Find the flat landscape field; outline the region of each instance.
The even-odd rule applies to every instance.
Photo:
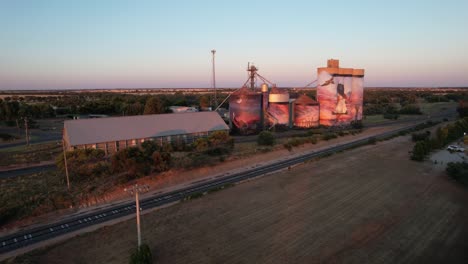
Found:
[[[467,263],[468,253],[468,191],[449,180],[441,168],[428,162],[420,163],[410,161],[408,151],[413,148],[409,135],[340,153],[257,179],[203,197],[151,212],[142,216],[143,241],[149,245],[158,263]],[[8,261],[16,263],[128,263],[130,251],[136,244],[136,228],[134,220],[108,226]]]

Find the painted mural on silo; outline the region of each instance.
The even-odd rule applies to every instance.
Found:
[[[239,92],[234,94],[230,97],[229,105],[230,119],[233,125],[234,129],[239,131],[242,134],[248,134],[257,132],[261,127],[261,94],[258,94],[243,90]]]
[[[308,128],[315,127],[319,126],[319,103],[314,100],[306,95],[302,95],[295,100],[294,109],[294,126],[302,128]]]
[[[335,112],[338,105],[338,101],[337,90],[338,86],[335,79],[333,75],[325,71],[321,71],[318,75],[318,83],[319,85],[317,89],[317,99],[320,105],[320,124],[323,125],[330,126],[334,124],[336,120],[336,116]]]
[[[317,99],[320,105],[320,124],[328,126],[345,125],[350,123],[354,120],[362,120],[363,82],[364,70],[345,68],[318,68],[318,78]]]
[[[268,120],[271,125],[289,125],[289,93],[285,90],[275,86],[271,88],[268,101],[269,101],[268,110]]]
[[[364,81],[362,76],[363,72],[355,70],[355,74],[353,74],[352,86],[351,99],[353,110],[352,108],[353,120],[362,120],[363,112],[363,94],[364,90],[363,85]]]
[[[268,112],[270,117],[269,120],[270,124],[283,125],[288,125],[289,121],[289,104],[287,103],[270,103],[268,108]]]

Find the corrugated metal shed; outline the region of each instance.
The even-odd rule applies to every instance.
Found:
[[[194,112],[192,113],[179,113],[169,114],[132,116],[91,119],[69,120],[64,122],[64,140],[71,146],[123,140],[160,137],[165,136],[179,135],[222,130],[230,130],[218,113],[214,112]]]

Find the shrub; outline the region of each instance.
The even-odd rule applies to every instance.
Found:
[[[194,149],[199,152],[202,152],[208,149],[209,148],[209,144],[207,139],[205,138],[199,138],[192,144]]]
[[[464,185],[468,185],[468,163],[466,162],[449,162],[447,165],[446,170],[447,174],[454,179]]]
[[[415,105],[407,105],[402,108],[401,108],[399,112],[400,114],[413,115],[422,115],[422,113],[419,107]]]
[[[337,135],[334,133],[327,133],[323,135],[322,134],[322,139],[327,141],[331,139],[337,138]]]
[[[363,124],[361,120],[355,120],[351,121],[351,127],[355,129],[361,129],[363,128]]]
[[[171,164],[171,154],[168,152],[162,152],[155,151],[152,156],[154,169],[156,172],[160,172],[165,171],[169,169]]]
[[[106,173],[109,168],[107,163],[105,160],[105,151],[98,149],[76,149],[78,150],[68,151],[66,153],[68,170],[70,177],[76,180],[83,180],[90,177],[96,177]],[[63,154],[59,154],[56,159],[56,165],[59,170],[64,173],[65,172],[64,159]]]
[[[396,120],[400,117],[399,116],[398,114],[389,113],[385,113],[383,116],[383,118],[387,119],[391,119]]]
[[[122,150],[113,155],[111,159],[112,164],[112,168],[114,172],[127,172],[130,176],[136,177],[149,174],[151,167],[151,161],[150,157],[144,155],[143,151],[136,147],[131,147]]]
[[[150,156],[156,151],[160,148],[159,147],[157,143],[153,141],[146,141],[141,144],[142,150],[144,155],[149,157]]]
[[[317,142],[318,141],[316,137],[310,137],[310,141],[312,144],[316,144]]]
[[[209,135],[208,140],[210,147],[217,147],[221,146],[226,147],[233,148],[234,144],[234,142],[233,138],[230,137],[228,132],[224,131],[216,131]]]
[[[415,141],[420,141],[428,139],[431,133],[429,132],[431,131],[425,131],[427,132],[419,133],[413,133],[412,136],[412,141],[417,142]]]
[[[151,251],[148,245],[144,244],[141,245],[141,246],[134,251],[131,255],[130,260],[130,264],[153,264]]]
[[[417,141],[414,147],[413,148],[411,159],[417,161],[422,161],[424,160],[426,155],[432,150],[431,141],[427,139],[426,139],[422,141]]]
[[[257,141],[258,145],[260,145],[271,146],[275,144],[275,138],[273,134],[271,132],[267,131],[262,131],[258,136]]]

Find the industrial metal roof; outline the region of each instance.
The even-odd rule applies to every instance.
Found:
[[[228,130],[228,127],[218,113],[214,112],[193,112],[191,113],[181,113],[150,115],[146,115],[119,117],[89,119],[69,120],[64,122],[64,130],[65,128],[64,138],[70,146],[125,140],[158,137],[164,136],[185,134],[223,130]]]

